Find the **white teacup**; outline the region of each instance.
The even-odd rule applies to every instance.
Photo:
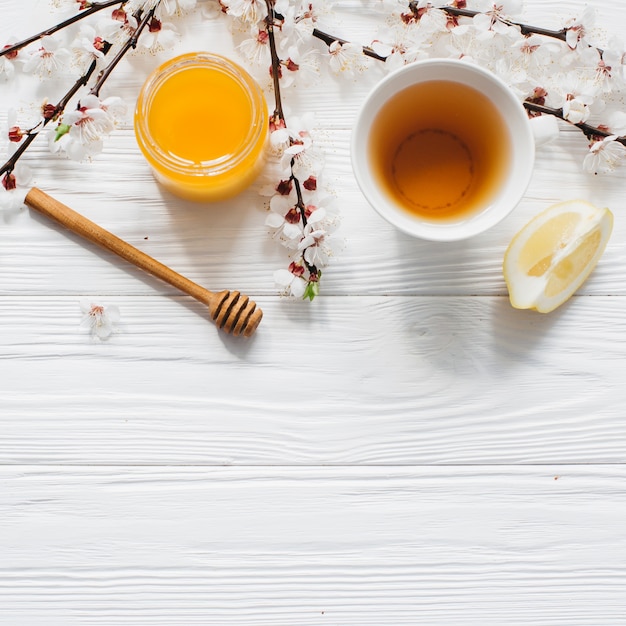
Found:
[[[369,94],[357,118],[351,141],[352,163],[357,182],[367,200],[379,214],[403,232],[424,239],[436,241],[456,241],[474,236],[493,226],[509,214],[521,200],[529,183],[534,164],[535,144],[529,120],[523,105],[505,83],[489,71],[463,61],[432,59],[409,64],[388,75]]]

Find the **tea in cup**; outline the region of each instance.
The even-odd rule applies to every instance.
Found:
[[[511,212],[521,199],[528,185],[533,170],[535,149],[532,130],[524,107],[507,85],[489,71],[463,61],[437,59],[417,62],[403,67],[383,79],[368,96],[358,116],[351,141],[352,163],[357,182],[368,201],[389,222],[410,235],[436,241],[453,241],[471,237],[493,226]]]

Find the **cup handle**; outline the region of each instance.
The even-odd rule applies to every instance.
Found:
[[[540,115],[529,119],[531,128],[534,138],[536,147],[544,145],[556,139],[559,133],[559,128],[558,123],[555,117],[551,115]]]

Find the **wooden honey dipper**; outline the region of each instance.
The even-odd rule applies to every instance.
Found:
[[[26,205],[59,223],[71,231],[126,260],[143,270],[159,278],[208,306],[210,317],[219,328],[236,336],[241,335],[248,337],[254,333],[262,318],[262,312],[252,300],[236,291],[225,290],[218,292],[210,291],[181,275],[68,207],[37,188],[31,188],[25,199]]]

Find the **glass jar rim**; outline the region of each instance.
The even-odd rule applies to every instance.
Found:
[[[264,123],[264,114],[265,100],[260,86],[244,69],[224,56],[208,52],[190,52],[175,57],[156,68],[147,78],[138,97],[135,115],[135,125],[140,146],[148,158],[153,160],[160,167],[175,173],[188,176],[205,176],[218,175],[234,168],[250,154],[264,137],[267,130]],[[177,73],[195,67],[214,69],[227,74],[241,89],[248,99],[250,106],[250,126],[247,134],[240,144],[241,149],[231,154],[213,160],[196,163],[177,157],[165,151],[152,137],[147,120],[151,102],[160,88],[169,78]]]

